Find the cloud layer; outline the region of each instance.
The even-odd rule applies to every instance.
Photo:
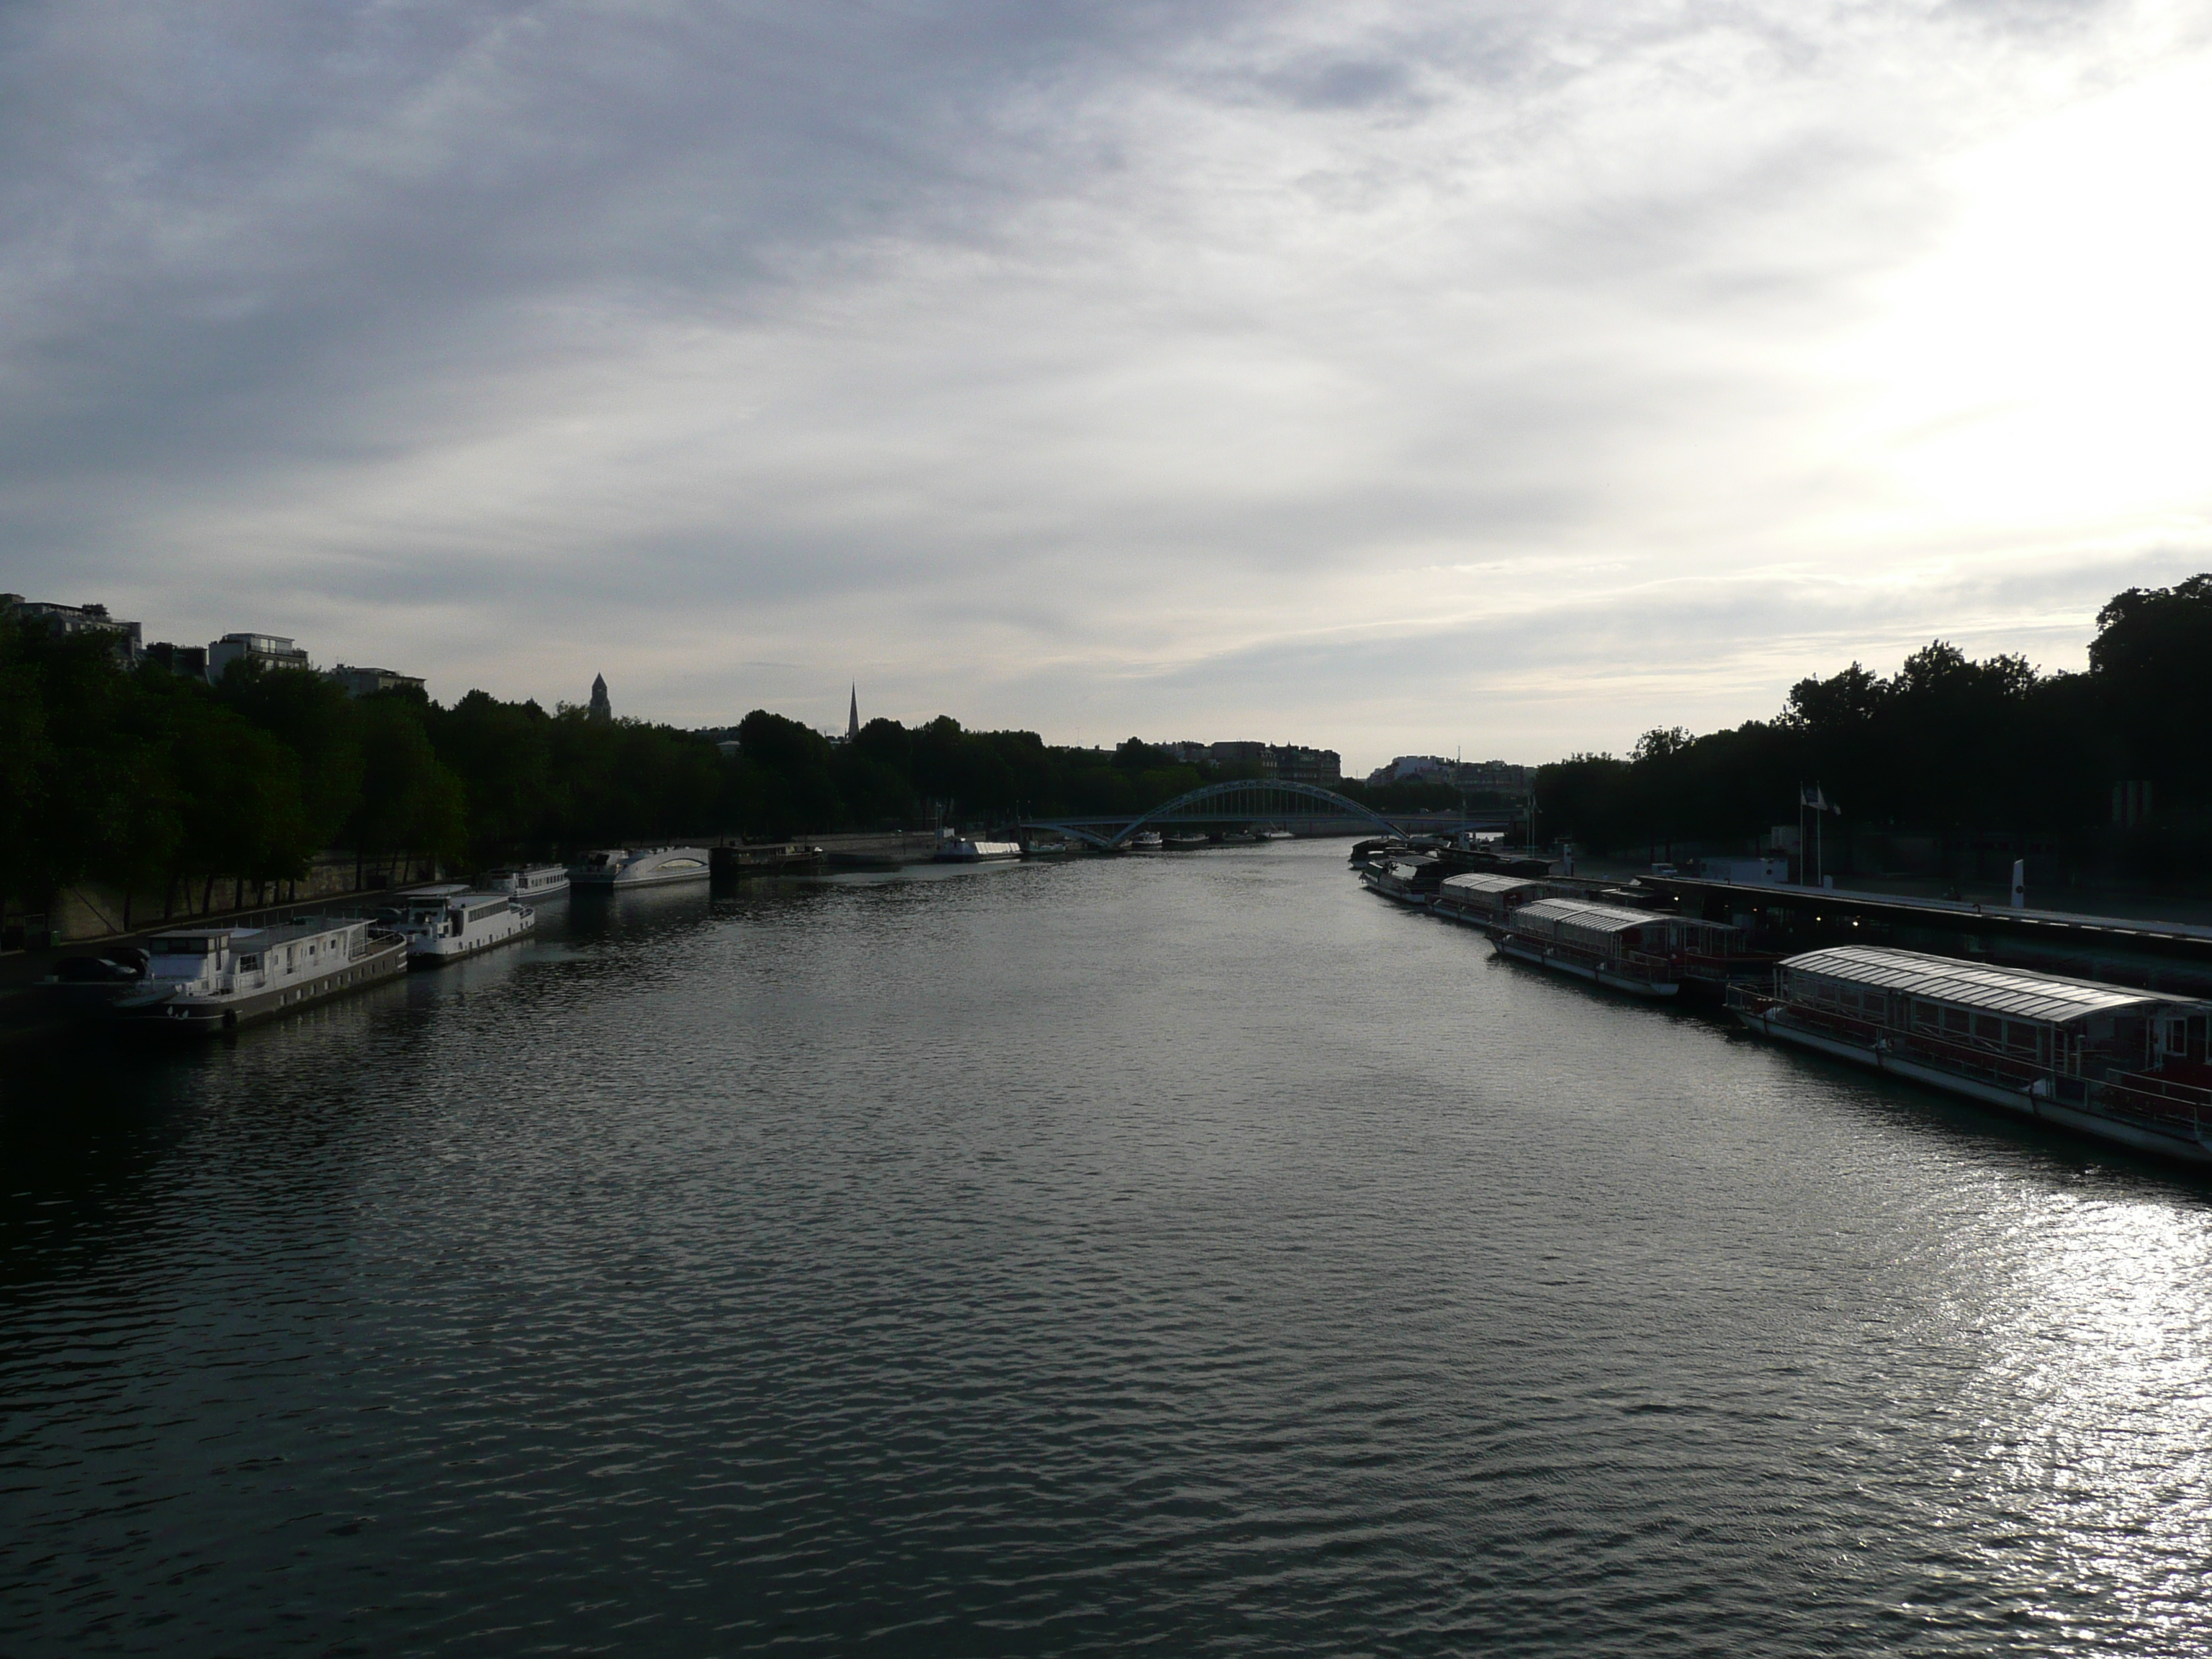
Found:
[[[1933,633],[2075,666],[2096,605],[2118,585],[2172,580],[2209,562],[2207,244],[2197,163],[2212,137],[2212,69],[2191,10],[2153,5],[942,5],[72,3],[0,21],[0,525],[8,587],[112,604],[180,640],[250,626],[298,634],[317,655],[428,672],[435,692],[575,697],[603,670],[625,711],[705,724],[763,703],[830,723],[857,677],[867,711],[1031,726],[1055,740],[1249,735],[1333,744],[1358,763],[1431,747],[1534,758],[1770,712],[1799,673],[1893,659]]]

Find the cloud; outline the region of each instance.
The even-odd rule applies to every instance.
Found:
[[[0,545],[12,588],[112,602],[180,639],[250,625],[298,633],[319,654],[428,671],[436,692],[573,696],[603,667],[632,712],[719,723],[763,701],[828,722],[855,674],[873,711],[1099,734],[1324,736],[1363,761],[1480,726],[1510,757],[1624,744],[1646,726],[1763,715],[1798,675],[1940,632],[2077,652],[2106,580],[2172,579],[2210,551],[2192,406],[2170,397],[2153,414],[2100,343],[2123,331],[2129,364],[2203,356],[2198,242],[2156,210],[2185,183],[2205,43],[2188,14],[2148,6],[863,5],[242,3],[193,9],[83,0],[13,10],[0,33]],[[2094,475],[2006,480],[2008,446],[2059,455],[2088,432]],[[2141,258],[2050,262],[2077,222]]]

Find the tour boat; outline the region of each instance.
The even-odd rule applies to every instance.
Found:
[[[969,836],[951,836],[943,841],[932,857],[934,862],[971,863],[1018,859],[1023,855],[1019,842],[981,839]]]
[[[1679,952],[1686,929],[1711,933],[1717,926],[1647,911],[1569,898],[1537,898],[1521,902],[1487,927],[1493,947],[1501,954],[1634,994],[1657,998],[1676,996],[1680,989]]]
[[[1256,839],[1262,842],[1271,842],[1291,839],[1294,833],[1287,828],[1273,827],[1255,830],[1255,835]]]
[[[571,884],[567,867],[558,865],[544,865],[493,872],[485,881],[485,891],[502,892],[523,900],[550,898],[568,891]]]
[[[304,918],[264,928],[222,927],[183,929],[159,935],[148,942],[149,962],[139,988],[117,1003],[118,1012],[162,1030],[196,1033],[221,1031],[333,998],[404,973],[409,956],[402,937],[364,919]]]
[[[1762,1035],[2142,1151],[2212,1165],[2212,1066],[2206,1054],[2212,1003],[2111,984],[1883,947],[1844,945],[1793,956],[1778,963],[1766,988],[1731,988],[1728,1000],[1742,1022]]]
[[[1439,884],[1431,903],[1437,914],[1443,919],[1486,927],[1506,921],[1511,912],[1525,903],[1550,896],[1552,888],[1541,880],[1486,872],[1472,872],[1446,877]]]
[[[669,847],[641,849],[613,848],[591,852],[568,871],[573,886],[620,892],[641,887],[709,879],[711,874],[710,854],[707,848],[694,847]]]
[[[411,896],[392,927],[405,939],[410,962],[417,966],[437,966],[528,935],[538,923],[532,905],[505,891],[465,891],[428,896]]]
[[[1127,844],[1130,849],[1148,851],[1161,850],[1164,845],[1163,838],[1158,831],[1144,830],[1138,833],[1130,838]]]
[[[1204,834],[1185,832],[1168,835],[1164,837],[1164,848],[1176,850],[1195,850],[1209,847],[1212,843],[1210,838]]]

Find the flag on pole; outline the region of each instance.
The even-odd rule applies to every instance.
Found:
[[[1816,811],[1840,815],[1842,808],[1828,800],[1821,787],[1818,784],[1811,786],[1801,786],[1801,804]]]

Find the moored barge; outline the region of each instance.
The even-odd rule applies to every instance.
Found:
[[[1431,904],[1437,915],[1448,920],[1484,927],[1504,922],[1513,910],[1529,902],[1548,896],[1553,890],[1546,880],[1486,872],[1474,872],[1449,876],[1440,882]]]
[[[149,940],[147,969],[138,988],[116,1003],[117,1011],[148,1028],[193,1035],[221,1032],[353,992],[404,974],[409,963],[406,943],[399,935],[361,919],[309,918],[265,928],[221,927],[175,930]]]
[[[1838,946],[1790,957],[1776,966],[1770,987],[1730,988],[1728,1002],[1745,1024],[1760,1034],[2118,1144],[2198,1164],[2212,1164],[2212,1068],[2206,1052],[2212,1004],[2100,982],[1874,946]]]
[[[1539,898],[1523,902],[1487,928],[1498,953],[1636,995],[1659,998],[1676,996],[1682,987],[1678,953],[1684,928],[1712,931],[1721,925],[1690,921],[1668,915],[1568,898]]]
[[[410,962],[416,966],[438,966],[529,935],[536,927],[537,915],[531,903],[504,891],[465,891],[413,896],[390,924],[405,939]]]
[[[1375,860],[1359,870],[1359,880],[1370,890],[1405,905],[1425,906],[1435,891],[1442,873],[1432,856],[1400,853]]]

